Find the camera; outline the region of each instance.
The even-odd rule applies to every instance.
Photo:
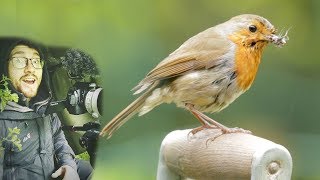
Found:
[[[81,114],[88,112],[90,114],[95,118],[97,118],[101,116],[102,108],[102,88],[97,86],[95,83],[81,82],[76,82],[69,90],[65,103],[66,108],[70,114],[78,115]]]
[[[57,113],[61,116],[62,128],[73,150],[77,153],[82,153],[85,148],[90,156],[91,165],[94,165],[96,144],[99,137],[99,131],[100,127],[99,118],[102,114],[103,93],[103,89],[95,83],[99,77],[99,72],[94,61],[91,56],[80,50],[71,48],[71,49],[60,47],[50,47],[51,56],[48,60],[48,69],[51,74],[51,81],[54,98],[54,100],[50,102],[46,112],[48,114],[53,113]]]
[[[87,82],[76,82],[69,90],[65,99],[51,102],[50,103],[49,109],[56,107],[59,105],[67,109],[70,114],[77,115],[87,113],[87,112],[93,116],[91,117],[97,118],[101,116],[102,112],[102,104],[103,100],[102,97],[103,93],[102,92],[102,88],[97,86],[95,83]]]
[[[78,115],[88,113],[94,118],[99,118],[102,113],[102,101],[103,103],[102,96],[102,88],[96,85],[96,83],[88,82],[75,82],[74,85],[69,88],[66,98],[62,100],[54,101],[50,102],[49,108],[49,112],[52,111],[58,111],[59,107],[62,108],[66,108],[69,113],[74,115]],[[72,126],[64,125],[61,128],[65,131],[75,132],[80,131],[85,131],[85,133],[80,137],[79,142],[80,145],[87,150],[90,157],[90,162],[93,167],[95,159],[96,151],[96,146],[99,134],[100,123],[96,122],[88,122],[81,126],[77,126],[71,125]]]

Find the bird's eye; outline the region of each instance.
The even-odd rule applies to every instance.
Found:
[[[256,32],[257,28],[255,25],[251,25],[250,24],[249,29],[251,32]]]

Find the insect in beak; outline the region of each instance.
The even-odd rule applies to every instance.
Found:
[[[270,42],[275,44],[277,47],[281,47],[285,45],[288,40],[289,40],[288,33],[290,29],[290,27],[285,33],[283,36],[281,32],[279,35],[271,34],[266,36],[266,40]]]

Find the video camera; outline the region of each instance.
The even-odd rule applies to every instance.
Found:
[[[71,115],[78,115],[88,113],[93,117],[94,121],[89,117],[90,120],[85,123],[81,126],[76,126],[74,116],[65,115],[69,117],[73,117],[75,123],[63,123],[62,129],[70,135],[73,132],[84,131],[84,133],[79,139],[79,143],[82,148],[85,148],[90,156],[90,163],[94,165],[96,146],[99,135],[99,131],[100,127],[99,118],[102,114],[102,101],[103,89],[96,84],[96,77],[99,77],[96,65],[91,57],[82,51],[75,49],[62,49],[60,50],[55,48],[53,51],[58,52],[62,52],[61,56],[56,56],[49,58],[48,62],[51,65],[49,69],[53,77],[54,91],[56,94],[55,98],[59,100],[51,101],[47,110],[48,113],[56,112],[60,112],[64,113],[62,109],[66,109]],[[67,89],[64,87],[70,87]]]
[[[102,110],[102,101],[103,103],[102,96],[102,88],[97,86],[95,83],[85,82],[76,82],[69,90],[65,99],[51,102],[50,105],[52,107],[59,105],[63,105],[68,111],[71,114],[76,115],[83,114],[87,112],[93,116],[91,117],[97,118],[101,116]]]
[[[78,82],[69,90],[67,98],[69,103],[67,105],[67,110],[72,114],[82,114],[86,112],[90,113],[94,118],[97,118],[101,116],[102,108],[102,88],[97,86],[95,83],[79,82]]]
[[[65,107],[70,114],[77,115],[83,114],[88,112],[90,114],[95,118],[100,118],[102,111],[102,88],[97,86],[95,83],[81,82],[76,82],[69,90],[66,98],[62,100],[50,102],[51,107],[61,104]],[[89,122],[81,126],[73,126],[75,125],[69,126],[63,125],[62,129],[66,131],[73,131],[71,132],[80,131],[86,131],[80,138],[79,143],[81,147],[85,148],[90,156],[90,162],[93,166],[94,164],[96,152],[96,146],[100,131],[99,132],[100,123],[96,122]]]

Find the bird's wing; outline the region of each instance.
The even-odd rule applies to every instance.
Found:
[[[196,35],[188,40],[184,43],[175,51],[157,65],[154,69],[150,71],[147,75],[133,90],[138,90],[134,93],[137,94],[143,91],[156,81],[170,78],[174,77],[179,76],[187,72],[194,70],[211,68],[217,65],[217,60],[223,56],[229,50],[231,45],[229,41],[215,33],[213,29],[209,29],[205,31]]]

